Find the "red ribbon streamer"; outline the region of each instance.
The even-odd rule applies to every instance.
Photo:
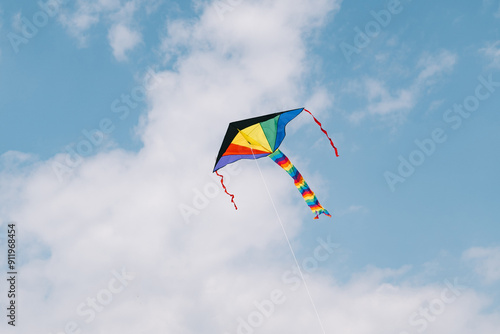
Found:
[[[216,171],[215,172],[221,179],[221,184],[226,194],[230,196],[231,197],[231,201],[233,204],[236,210],[238,209],[234,201],[234,195],[229,193],[227,190],[227,189],[223,182],[223,176]]]
[[[334,144],[332,140],[329,136],[326,130],[324,129],[323,129],[322,125],[314,116],[311,112],[304,108],[304,110],[312,116],[314,120],[320,127],[322,131],[328,138],[331,144],[335,151],[335,153],[337,157],[339,156],[338,151]]]

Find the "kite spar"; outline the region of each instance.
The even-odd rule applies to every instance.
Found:
[[[314,116],[311,112],[304,108],[300,108],[237,121],[230,123],[227,130],[216,160],[214,171],[221,179],[221,183],[224,190],[231,198],[231,201],[237,210],[234,200],[234,195],[229,193],[223,182],[223,176],[217,172],[218,170],[229,164],[237,161],[241,159],[257,159],[268,156],[292,177],[295,185],[301,194],[307,204],[315,215],[314,220],[318,218],[321,213],[331,217],[330,213],[320,204],[316,196],[305,181],[300,173],[285,155],[278,149],[286,134],[285,129],[286,125],[303,111],[305,111],[311,115],[322,131],[328,138],[335,151],[336,156],[338,156],[338,151],[325,129],[323,129],[322,125]]]

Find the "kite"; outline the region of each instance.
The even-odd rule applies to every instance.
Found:
[[[237,207],[234,201],[234,195],[229,193],[223,181],[223,176],[217,172],[218,170],[229,164],[237,161],[241,159],[258,159],[267,156],[287,172],[293,179],[295,185],[301,194],[307,204],[315,215],[314,219],[318,219],[320,214],[324,214],[331,217],[330,213],[320,204],[315,194],[309,187],[300,173],[290,161],[285,154],[278,149],[286,135],[285,130],[286,125],[296,117],[304,110],[311,115],[322,131],[328,138],[335,151],[336,156],[338,156],[338,151],[328,134],[323,128],[321,123],[314,116],[311,112],[304,108],[299,108],[242,120],[230,123],[227,130],[217,157],[213,171],[221,178],[221,183],[224,190],[231,198],[231,200],[236,210]]]

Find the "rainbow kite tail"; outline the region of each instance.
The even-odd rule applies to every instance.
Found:
[[[300,173],[285,155],[278,149],[268,156],[289,174],[293,178],[295,185],[301,194],[307,204],[315,215],[314,219],[318,219],[320,214],[324,214],[330,217],[332,217],[326,209],[322,207],[314,193],[309,187],[305,181]]]

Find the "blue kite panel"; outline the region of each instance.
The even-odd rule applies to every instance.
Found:
[[[279,118],[277,126],[277,132],[275,145],[274,150],[278,149],[286,134],[285,129],[286,125],[297,116],[305,109],[303,108],[298,108],[300,109],[291,110],[287,112],[280,115],[279,114]]]

